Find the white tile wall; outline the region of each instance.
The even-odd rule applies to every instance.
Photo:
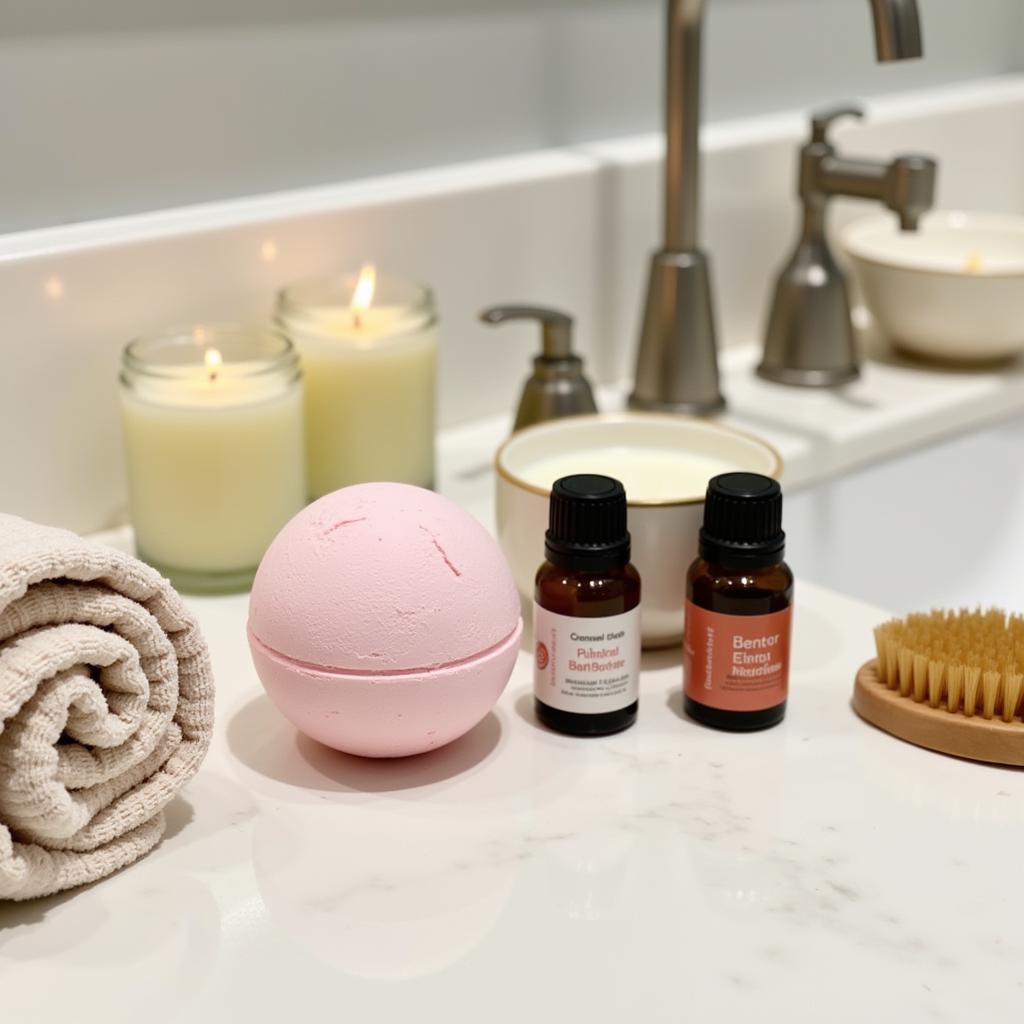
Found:
[[[0,232],[339,181],[651,131],[659,127],[665,0],[69,0],[8,1],[0,5],[0,128]],[[1018,0],[921,0],[926,59],[879,66],[875,61],[867,0],[708,0],[704,69],[706,118],[714,122],[832,99],[879,95],[1024,70],[1024,5]]]
[[[177,321],[266,315],[276,288],[296,276],[354,266],[370,258],[389,270],[428,280],[438,291],[443,322],[441,409],[447,426],[511,408],[536,343],[529,326],[486,329],[474,319],[480,307],[501,300],[555,303],[578,316],[578,345],[598,383],[616,380],[631,368],[646,255],[657,238],[659,142],[654,136],[572,150],[554,151],[109,221],[12,235],[0,239],[0,307],[4,344],[0,383],[0,509],[91,531],[119,523],[126,514],[115,394],[119,351],[130,337]],[[792,243],[794,148],[804,129],[803,112],[713,126],[705,133],[704,202],[707,241],[714,263],[722,338],[731,344],[755,339],[771,274]],[[941,159],[940,198],[944,205],[1024,211],[1024,77],[874,103],[872,122],[836,133],[849,152],[886,155],[900,149],[928,149]],[[852,215],[852,205],[837,211],[837,219]]]

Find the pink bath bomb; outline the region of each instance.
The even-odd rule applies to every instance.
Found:
[[[451,501],[425,489],[394,483],[369,483],[341,489],[318,500],[294,517],[275,538],[258,568],[250,600],[248,635],[255,668],[272,702],[303,734],[347,753],[376,757],[406,756],[442,746],[468,731],[488,713],[502,692],[514,668],[522,627],[519,599],[511,573],[496,542],[475,519]]]

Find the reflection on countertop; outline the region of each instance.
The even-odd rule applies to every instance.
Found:
[[[868,1020],[882,998],[903,1020],[963,1019],[969,1011],[995,1021],[1020,1002],[1011,963],[1021,955],[1018,907],[1006,891],[1024,835],[1024,774],[946,759],[893,740],[856,719],[848,704],[853,672],[870,651],[871,628],[885,613],[804,582],[799,588],[791,712],[781,727],[752,735],[717,734],[680,717],[680,659],[669,650],[646,655],[639,724],[618,736],[585,741],[544,731],[533,718],[527,652],[493,714],[452,746],[415,759],[375,763],[330,751],[297,736],[263,696],[248,659],[243,628],[244,597],[193,601],[209,635],[219,681],[217,738],[207,765],[171,812],[169,836],[152,857],[78,894],[0,909],[0,965],[9,1013],[144,1012],[150,1021],[289,1018],[373,1020],[678,1019],[685,1016],[813,1019],[826,998],[834,1021]],[[853,972],[873,978],[870,986],[848,986]]]

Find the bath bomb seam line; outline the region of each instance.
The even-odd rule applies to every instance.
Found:
[[[521,634],[523,627],[523,622],[521,616],[514,629],[499,641],[474,654],[453,661],[424,666],[391,670],[369,670],[322,664],[293,658],[276,650],[265,643],[247,626],[247,631],[251,642],[256,645],[269,657],[285,665],[301,670],[306,670],[328,675],[338,675],[374,679],[400,679],[410,676],[417,676],[459,668],[487,658],[508,645],[511,640]]]

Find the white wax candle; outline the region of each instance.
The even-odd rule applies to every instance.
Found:
[[[285,302],[279,312],[280,323],[300,351],[305,378],[306,402],[307,475],[311,495],[317,497],[351,484],[385,479],[430,487],[434,478],[434,452],[437,327],[431,310],[376,302],[364,270],[352,304],[336,306],[307,302],[296,308]]]
[[[269,543],[283,524],[303,506],[305,497],[302,392],[293,363],[283,374],[267,362],[218,362],[208,346],[206,364],[176,367],[158,376],[126,372],[127,382],[122,389],[122,412],[132,517],[140,554],[177,581],[182,577],[211,577],[209,584],[192,581],[192,589],[217,589],[216,576],[233,577],[242,585],[258,564]]]

